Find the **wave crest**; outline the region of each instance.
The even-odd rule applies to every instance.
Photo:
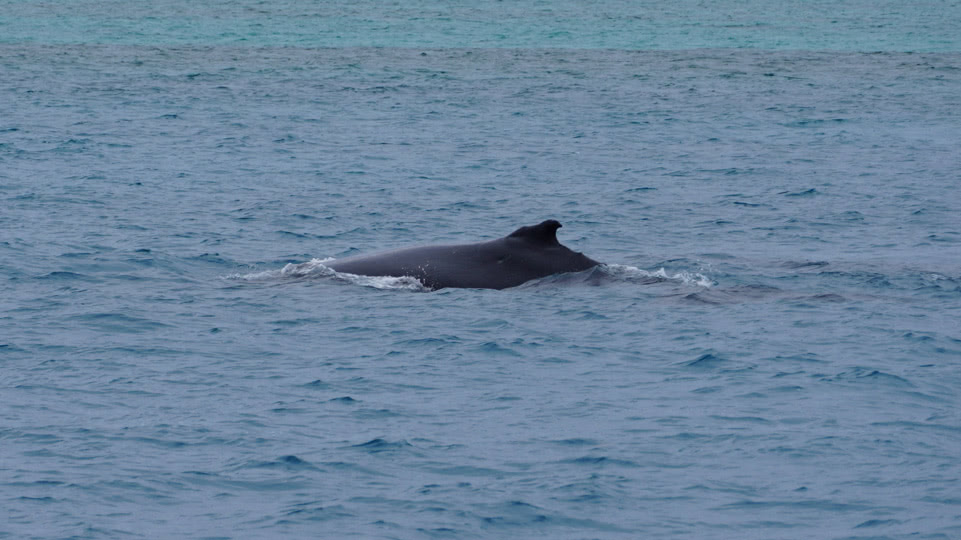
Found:
[[[285,279],[300,280],[322,278],[330,278],[340,281],[377,289],[390,290],[429,291],[427,287],[414,277],[366,276],[338,272],[327,266],[334,258],[315,259],[302,263],[289,263],[279,270],[270,270],[246,274],[235,274],[227,277],[227,279],[243,281],[259,281]]]
[[[679,271],[674,273],[669,272],[663,267],[655,271],[650,271],[627,265],[615,264],[607,264],[602,267],[612,278],[632,282],[652,283],[656,282],[669,281],[677,282],[687,285],[709,288],[713,286],[714,282],[703,274],[696,272]]]

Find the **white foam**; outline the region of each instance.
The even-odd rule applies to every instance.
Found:
[[[414,277],[366,276],[337,272],[326,265],[336,259],[333,258],[315,259],[302,263],[289,263],[279,270],[270,270],[246,274],[235,274],[224,277],[226,279],[248,281],[261,281],[268,280],[291,279],[331,278],[371,288],[393,290],[425,291],[430,290]]]
[[[358,285],[380,289],[398,290],[419,291],[429,291],[430,289],[414,277],[408,276],[401,277],[381,276],[366,276],[334,272],[335,277]]]
[[[307,262],[295,264],[291,263],[278,270],[269,270],[245,274],[230,274],[223,278],[230,280],[253,281],[267,280],[290,277],[332,276],[335,272],[323,264],[335,260],[332,258],[325,259],[313,259]]]
[[[279,277],[292,277],[296,278],[319,277],[327,277],[334,276],[336,272],[325,264],[333,261],[334,258],[329,257],[322,259],[313,259],[304,263],[290,263],[286,265],[279,272]]]
[[[675,281],[687,285],[691,285],[706,288],[710,288],[715,283],[710,279],[701,273],[681,271],[674,273],[670,273],[663,267],[655,271],[650,271],[631,266],[618,264],[606,264],[605,269],[612,277],[626,279],[648,279],[653,278],[661,280]]]

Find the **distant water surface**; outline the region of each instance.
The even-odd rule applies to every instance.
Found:
[[[794,0],[776,3],[747,0],[707,1],[703,0],[582,2],[573,0],[479,1],[445,1],[427,0],[375,2],[332,1],[314,2],[243,0],[192,2],[181,0],[146,2],[69,0],[54,2],[31,0],[0,0],[0,43],[202,45],[325,47],[418,47],[451,48],[477,47],[666,50],[712,48],[747,48],[787,50],[957,52],[961,47],[961,4],[956,0],[918,0],[910,2],[891,0]]]
[[[333,20],[301,3],[145,4],[1,2],[0,9],[0,538],[955,538],[961,536],[961,269],[961,152],[961,57],[956,41],[957,3],[788,3],[782,16],[757,3],[605,4],[337,4]],[[561,242],[608,264],[584,273],[556,276],[505,291],[425,290],[415,282],[338,276],[323,264],[333,258],[409,245],[489,240],[550,217],[562,221]]]

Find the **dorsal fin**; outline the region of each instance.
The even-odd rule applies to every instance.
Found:
[[[510,238],[521,238],[533,243],[548,246],[560,245],[556,237],[556,230],[563,226],[556,220],[546,220],[539,224],[530,226],[525,226],[518,229],[508,236]]]

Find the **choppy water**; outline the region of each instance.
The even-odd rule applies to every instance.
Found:
[[[574,0],[466,1],[413,0],[384,2],[335,0],[320,2],[244,0],[130,2],[119,0],[62,0],[55,2],[32,0],[0,0],[0,43],[16,43],[168,45],[182,44],[319,47],[415,47],[595,48],[629,50],[724,48],[855,51],[957,52],[961,46],[961,4],[956,0],[791,0],[775,3],[752,0],[688,0],[578,1]]]
[[[760,18],[758,33],[720,26],[705,35],[683,4],[631,19],[639,5],[510,4],[514,23],[489,6],[338,6],[342,25],[295,3],[164,8],[78,2],[56,13],[48,3],[2,2],[0,10],[0,538],[961,538],[961,194],[961,59],[956,34],[936,31],[961,17],[956,2],[880,7],[841,2],[835,22],[817,17],[818,3],[792,6],[808,15],[778,18],[750,3],[711,4],[710,9],[739,21]],[[550,217],[562,221],[561,242],[609,265],[504,291],[425,290],[410,281],[332,276],[325,259],[407,245],[488,240]],[[242,15],[261,38],[223,37]],[[672,39],[654,46],[636,35],[645,27],[663,28]],[[574,28],[563,45],[536,29]],[[897,31],[871,30],[871,16]],[[602,12],[621,24],[605,33]],[[370,30],[387,19],[407,24]]]

